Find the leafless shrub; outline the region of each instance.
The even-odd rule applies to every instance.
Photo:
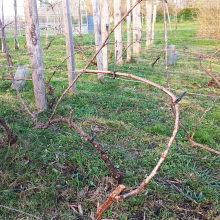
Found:
[[[197,20],[199,25],[198,34],[199,37],[207,38],[211,39],[218,40],[220,39],[220,0],[215,0],[217,1],[207,2],[203,1],[203,2],[198,1],[196,5],[197,9]]]

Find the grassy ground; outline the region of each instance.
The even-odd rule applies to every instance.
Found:
[[[110,176],[106,166],[92,145],[88,143],[74,130],[70,130],[67,125],[57,124],[46,130],[35,130],[33,122],[24,110],[18,99],[10,81],[0,80],[0,115],[20,138],[14,146],[5,145],[6,133],[0,128],[0,200],[0,204],[24,211],[45,219],[92,219],[96,210],[97,200],[102,204],[111,192],[116,188],[117,184]],[[57,112],[56,116],[69,117],[70,110],[74,109],[73,120],[88,133],[96,136],[97,141],[102,143],[111,160],[115,163],[116,167],[124,173],[123,182],[127,187],[126,191],[136,188],[140,183],[153,169],[165,147],[173,130],[174,119],[168,103],[169,99],[166,95],[154,88],[138,82],[129,82],[119,78],[115,80],[107,77],[101,82],[97,81],[97,75],[85,74],[77,81],[77,92],[73,95],[67,95],[63,100]],[[183,132],[179,130],[169,155],[162,166],[157,176],[135,197],[116,203],[105,213],[104,218],[109,219],[143,219],[145,214],[146,219],[216,219],[220,214],[220,174],[220,157],[202,149],[191,147]],[[220,121],[219,88],[206,86],[210,79],[199,66],[199,60],[196,55],[180,53],[175,66],[169,66],[171,85],[174,93],[178,96],[184,91],[189,92],[180,103],[180,113],[181,121],[191,133],[195,127],[196,122],[207,108],[215,103],[215,107],[204,117],[195,134],[195,141],[220,151],[220,140],[219,131]],[[147,51],[143,41],[143,54],[139,57],[134,57],[131,63],[125,63],[122,68],[117,67],[118,71],[134,74],[150,80],[166,87],[166,81],[163,52],[155,51],[164,49],[164,43],[163,24],[156,24],[156,37],[155,44]],[[43,46],[43,52],[45,69],[45,77],[47,80],[55,68],[66,56],[64,39],[56,39],[48,50]],[[169,44],[175,44],[177,50],[183,50],[184,44],[174,36],[184,41],[191,41],[196,35],[196,23],[180,23],[178,29],[169,34]],[[64,63],[51,82],[57,99],[68,85],[66,63]],[[215,42],[207,40],[198,39],[186,45],[186,50],[195,51],[199,53],[210,54],[215,51]],[[13,39],[7,39],[14,66],[23,65],[30,67],[27,49],[13,50]],[[25,87],[20,94],[33,112],[35,108],[32,82],[26,82]],[[26,215],[0,207],[0,219],[26,219]],[[171,186],[164,183],[162,178],[171,181],[187,195],[197,201],[199,205],[193,203]],[[94,35],[84,35],[84,48],[94,44]],[[86,63],[80,54],[76,54],[76,63],[77,69],[83,68]],[[38,118],[42,123],[47,121],[53,109],[48,108],[46,112],[41,114]],[[0,54],[1,64],[0,68],[7,73],[6,62],[4,54]],[[83,215],[76,213],[73,209],[77,210],[77,203],[82,205]],[[219,72],[219,66],[216,61],[212,66],[215,74]],[[161,58],[153,69],[151,64],[159,54]],[[114,70],[114,59],[110,58],[109,69]],[[85,51],[87,56],[91,57],[95,48]],[[20,37],[19,42],[22,48],[25,42],[25,37]],[[209,62],[203,59],[203,64],[208,68]],[[81,44],[81,37],[75,36],[76,40]],[[45,37],[42,35],[42,46],[45,45]],[[203,94],[204,96],[193,94],[195,93]],[[112,45],[109,50],[114,51]],[[97,68],[91,65],[91,69]],[[31,69],[28,76],[31,77]]]

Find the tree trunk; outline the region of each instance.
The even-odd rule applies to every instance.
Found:
[[[100,2],[101,18],[101,23],[102,41],[104,41],[106,39],[109,33],[110,23],[109,6],[109,0],[103,0]],[[103,47],[102,51],[103,53],[103,69],[104,71],[108,71],[108,44],[107,44]]]
[[[140,14],[141,10],[140,5],[139,3],[133,10],[133,39],[134,43],[133,52],[134,56],[137,56],[141,54],[141,46],[142,42],[141,35],[142,30],[141,25],[141,12]],[[134,0],[133,0],[133,5],[138,1]]]
[[[80,3],[81,5],[81,0],[78,0],[78,19],[79,31],[81,34],[81,8],[80,5],[81,7]]]
[[[147,23],[146,32],[146,47],[149,47],[151,44],[151,31],[152,15],[152,2],[148,1],[146,3],[146,25]]]
[[[115,56],[116,56],[118,50],[117,62],[117,65],[120,66],[124,65],[123,64],[122,53],[122,24],[120,23],[117,28],[116,28],[114,33],[115,35]],[[114,0],[114,25],[116,25],[119,21],[121,18],[121,0]]]
[[[14,32],[14,45],[15,49],[19,49],[18,41],[17,30],[17,0],[14,0],[14,14],[15,12],[14,21],[14,29],[15,27]]]
[[[169,10],[166,2],[166,7],[168,19],[170,28],[171,33],[172,32],[172,28],[170,19]]]
[[[152,37],[151,44],[153,44],[154,43],[155,31],[156,15],[157,13],[157,6],[158,5],[154,4],[153,16],[152,29]]]
[[[131,52],[132,54],[131,49],[132,44],[131,41],[131,13],[129,13],[129,15],[127,17],[127,57],[126,62],[130,63],[131,61]],[[127,0],[127,9],[128,11],[131,7],[131,0]]]
[[[32,75],[34,91],[35,98],[36,104],[38,110],[42,110],[46,108],[47,107],[47,103],[45,87],[44,76],[44,69],[43,56],[41,44],[40,33],[38,17],[37,8],[37,4],[35,0],[24,0],[24,9],[25,19],[26,37],[29,55],[32,69]]]
[[[95,37],[96,49],[97,51],[100,47],[102,43],[101,28],[101,18],[99,8],[98,0],[92,0],[93,16],[94,25]],[[98,53],[97,58],[97,62],[98,70],[103,70],[103,55],[102,50]],[[101,80],[104,78],[104,74],[103,73],[99,73],[98,75],[98,79]]]
[[[1,16],[0,16],[2,23],[3,27],[4,25],[4,13],[3,4],[3,0],[0,0],[0,12]],[[5,52],[5,50],[2,39],[1,40],[1,48],[2,52]],[[4,37],[5,35],[5,28],[4,30]]]
[[[75,64],[74,45],[72,29],[72,26],[71,17],[69,0],[62,0],[63,14],[65,31],[66,47],[67,56],[71,56],[67,59],[68,73],[68,79],[69,85],[72,84],[72,83],[75,78]],[[70,93],[76,91],[76,84],[75,82],[71,90],[70,88]]]

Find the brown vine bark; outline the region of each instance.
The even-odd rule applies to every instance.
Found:
[[[179,105],[175,103],[176,99],[177,99],[176,96],[169,91],[165,88],[155,83],[137,76],[131,74],[121,73],[117,72],[117,73],[109,71],[102,71],[102,73],[113,75],[126,77],[138,80],[144,82],[149,85],[153,86],[166,93],[171,99],[174,104],[175,112],[175,123],[173,133],[164,152],[161,155],[161,157],[157,164],[148,177],[144,180],[143,181],[138,188],[126,194],[122,195],[117,195],[115,196],[111,195],[109,199],[97,210],[97,214],[96,219],[97,220],[101,219],[102,215],[110,206],[113,202],[129,198],[139,193],[149,182],[157,173],[160,167],[164,161],[168,154],[176,135],[178,130],[179,123]],[[82,70],[85,72],[96,73],[100,72],[101,71],[93,70]],[[121,185],[116,189],[116,192],[119,192],[120,190],[125,188],[125,186]],[[81,71],[77,71],[75,72],[79,72]]]
[[[211,87],[216,85],[218,83],[214,83],[215,81],[213,78],[212,79],[208,84],[208,86],[212,86]],[[216,44],[216,52],[211,55],[213,58],[214,56],[214,55],[218,53],[219,51],[220,53],[220,49],[217,49],[217,42],[215,42]],[[212,75],[213,73],[212,66],[212,62],[210,59],[210,68]],[[218,75],[218,73],[216,76],[217,79]]]
[[[220,82],[218,80],[214,75],[213,77],[213,73],[212,75],[203,65],[202,63],[202,59],[200,56],[200,65],[207,74],[211,77],[212,77],[212,78],[220,87]]]
[[[9,143],[11,145],[17,142],[18,136],[15,134],[14,136],[13,133],[2,118],[0,118],[0,123],[4,128],[6,131],[8,136],[7,143]]]

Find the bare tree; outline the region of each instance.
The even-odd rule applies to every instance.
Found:
[[[172,32],[171,19],[170,21],[169,9],[167,5],[167,4],[166,2],[166,7],[168,19],[170,28],[171,33]]]
[[[101,20],[101,26],[102,38],[102,42],[108,36],[109,32],[110,25],[109,8],[109,0],[103,0],[101,1],[100,2]],[[102,51],[103,55],[103,70],[108,70],[108,44],[107,44],[103,47]]]
[[[44,77],[44,69],[43,56],[41,44],[40,33],[38,17],[37,8],[37,4],[35,0],[24,0],[25,25],[26,31],[26,37],[30,58],[32,69],[32,75],[34,91],[35,98],[36,104],[38,110],[46,109],[47,105]]]
[[[115,53],[116,57],[118,57],[117,61],[117,65],[120,66],[124,65],[123,64],[122,55],[122,27],[121,22],[115,30]],[[115,25],[120,21],[121,17],[121,0],[114,0],[114,25]]]
[[[67,60],[68,72],[68,78],[69,84],[70,86],[75,78],[75,64],[74,47],[73,34],[72,30],[72,26],[71,17],[69,0],[62,0],[63,12],[64,21],[65,31],[66,44],[66,48],[67,56],[70,58]],[[74,82],[74,84],[71,91],[70,89],[70,92],[76,91],[76,85]]]
[[[62,1],[63,0],[47,0],[43,3],[46,3],[51,9],[54,14],[58,24],[59,24],[59,33],[62,33],[62,29],[61,24],[62,21],[61,20],[60,10],[59,6]],[[44,0],[40,0],[42,1]],[[56,9],[58,10],[55,10]]]
[[[101,28],[101,18],[99,8],[98,0],[92,0],[93,16],[94,24],[95,36],[96,50],[98,51],[102,43]],[[98,70],[103,70],[103,55],[102,50],[98,53],[97,58],[97,62]],[[98,79],[101,80],[104,78],[104,74],[103,73],[99,73],[98,75]]]
[[[178,13],[183,9],[180,7],[179,6],[175,0],[173,4],[173,2],[168,2],[168,6],[170,10],[169,12],[174,16],[175,24],[175,29],[177,29],[177,19]]]

